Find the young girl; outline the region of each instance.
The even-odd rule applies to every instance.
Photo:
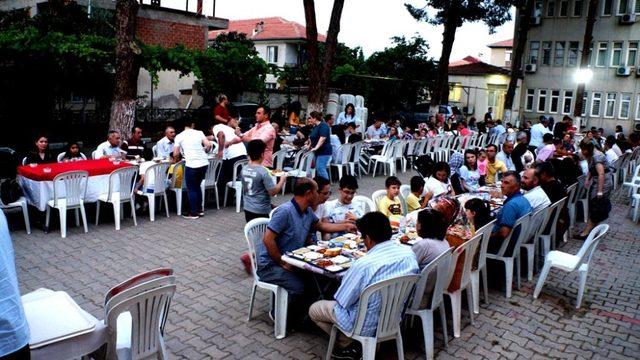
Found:
[[[486,172],[487,158],[485,150],[481,150],[478,152],[477,161],[477,167],[479,172],[481,176],[485,176]]]
[[[461,184],[464,189],[469,192],[475,192],[479,189],[480,172],[478,171],[477,158],[475,151],[470,149],[467,149],[464,154],[465,159],[465,163],[460,169],[460,174]]]
[[[63,156],[62,161],[65,162],[84,160],[83,156],[80,152],[80,150],[79,146],[77,142],[71,142],[67,147]]]
[[[464,206],[465,210],[465,216],[469,225],[470,225],[472,234],[475,234],[476,231],[488,223],[493,219],[491,213],[489,204],[485,201],[477,198],[474,198],[467,201]]]

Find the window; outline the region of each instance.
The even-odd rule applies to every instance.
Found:
[[[640,120],[640,94],[638,94],[636,100],[636,109],[635,118],[636,120]]]
[[[612,14],[613,0],[604,0],[603,3],[602,15],[605,16],[609,16]]]
[[[555,10],[556,4],[554,0],[549,0],[547,4],[547,10],[546,15],[547,17],[551,17],[555,16]]]
[[[546,102],[547,90],[545,89],[539,89],[538,92],[538,104],[537,111],[543,114],[546,110]]]
[[[596,59],[596,67],[605,67],[606,65],[606,60],[608,47],[608,43],[604,42],[598,42],[598,47]]]
[[[613,45],[612,55],[611,62],[611,66],[616,67],[621,66],[622,64],[622,42],[614,42]]]
[[[607,93],[606,103],[604,117],[609,118],[613,118],[614,116],[615,107],[616,99],[616,93]]]
[[[541,17],[543,13],[543,0],[536,0],[535,2],[534,9],[534,13],[533,17]]]
[[[506,49],[504,58],[505,64],[505,66],[510,66],[512,59],[512,50],[507,50]]]
[[[627,93],[623,93],[622,95],[621,93],[621,102],[619,112],[619,118],[624,119],[628,119],[629,117],[630,109],[632,94]]]
[[[573,9],[573,13],[572,15],[576,17],[581,17],[582,15],[583,8],[584,4],[584,1],[582,0],[575,0],[574,2]]]
[[[548,41],[549,42],[546,41],[542,43],[543,52],[542,53],[542,65],[551,65],[551,60],[552,42]]]
[[[600,116],[600,112],[602,97],[602,93],[596,93],[598,92],[594,93],[593,93],[592,97],[590,115],[594,117],[598,117]]]
[[[550,108],[549,112],[552,113],[558,113],[559,99],[560,95],[560,91],[558,90],[552,90],[551,94],[550,103]]]
[[[538,62],[539,51],[540,43],[537,41],[531,41],[530,43],[529,56],[529,63],[532,64],[537,64]]]
[[[526,111],[533,111],[534,102],[535,96],[535,90],[533,89],[527,89],[526,97],[525,110]]]
[[[569,8],[569,1],[567,0],[562,0],[561,2],[560,0],[560,5],[559,16],[562,17],[566,17],[568,16]]]
[[[592,62],[594,50],[594,45],[592,42],[589,46],[589,53],[588,62],[587,66],[590,67],[592,66]]]
[[[628,13],[629,7],[629,0],[619,0],[618,7],[618,11],[617,15],[623,15]]]
[[[271,64],[279,62],[278,61],[278,46],[267,46],[267,62]]]
[[[638,42],[630,42],[628,46],[627,52],[627,56],[626,65],[628,66],[632,66],[632,67],[636,65],[637,54],[638,50]],[[637,3],[640,3],[640,0],[637,0]]]
[[[568,52],[567,65],[570,66],[575,66],[577,65],[579,50],[579,42],[575,42],[571,41],[573,42],[569,42],[569,48]]]
[[[635,5],[634,13],[636,14],[640,14],[640,0],[636,0]]]
[[[557,41],[555,44],[555,49],[554,66],[563,66],[564,64],[565,46],[565,42],[563,41]]]
[[[573,91],[571,91],[565,90],[563,94],[563,101],[562,114],[569,115],[571,114],[572,105],[573,101]]]
[[[585,90],[585,92],[583,92],[583,98],[581,116],[586,116],[586,112],[588,99],[588,94]]]

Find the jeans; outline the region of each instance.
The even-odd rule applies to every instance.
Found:
[[[252,220],[258,218],[269,218],[269,214],[260,214],[244,210],[246,223],[247,222],[249,222]]]
[[[202,201],[202,194],[200,186],[206,175],[207,170],[208,166],[202,166],[204,167],[195,168],[185,167],[185,179],[188,192],[189,204],[189,215],[194,216],[198,214],[201,209],[200,208]]]
[[[319,155],[315,157],[316,175],[317,176],[322,177],[328,180],[330,180],[330,178],[329,174],[327,170],[327,167],[331,160],[331,155]]]

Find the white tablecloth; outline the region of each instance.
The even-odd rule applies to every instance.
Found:
[[[29,204],[37,208],[41,211],[46,211],[47,201],[53,199],[53,181],[36,181],[19,175],[17,178],[20,185]],[[104,175],[90,176],[88,179],[85,203],[97,201],[100,194],[107,193],[108,189],[109,174]],[[59,186],[60,196],[64,197],[64,190],[63,186]]]

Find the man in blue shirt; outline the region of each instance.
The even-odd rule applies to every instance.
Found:
[[[29,328],[22,305],[15,268],[14,257],[14,252],[5,215],[0,210],[0,358],[5,359],[30,359],[29,344],[30,337]]]
[[[351,331],[354,327],[359,307],[360,295],[367,286],[394,277],[418,273],[419,267],[415,256],[409,247],[401,246],[389,241],[392,234],[388,218],[380,212],[372,212],[365,215],[356,223],[368,250],[367,255],[354,262],[343,278],[340,286],[335,295],[335,301],[321,300],[314,303],[309,310],[309,317],[325,332],[330,333],[333,325],[337,324],[346,331]],[[380,310],[380,296],[373,296],[369,301],[362,331],[359,335],[371,337],[375,336]],[[351,339],[340,335],[337,341],[340,348],[334,352],[334,358],[343,359],[359,357],[359,351],[355,346],[351,346]]]
[[[515,171],[508,171],[503,176],[501,184],[502,195],[506,196],[507,198],[502,208],[498,213],[488,246],[488,251],[494,254],[498,253],[504,241],[512,231],[517,220],[523,216],[531,212],[531,206],[528,200],[520,193],[520,177]],[[507,248],[506,255],[510,254],[515,244],[511,243]],[[519,234],[515,233],[513,239]],[[522,229],[516,229],[518,232]]]

